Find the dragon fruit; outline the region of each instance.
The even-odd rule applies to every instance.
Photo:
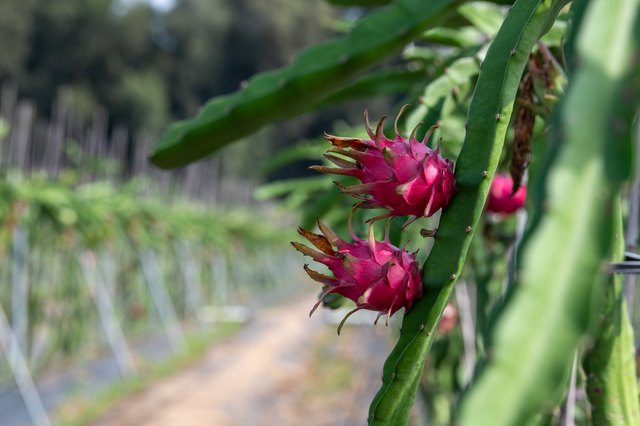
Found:
[[[347,318],[356,311],[363,309],[380,312],[376,321],[386,313],[388,319],[401,308],[410,309],[414,300],[420,297],[422,292],[421,272],[414,254],[394,246],[389,242],[387,230],[384,241],[375,241],[372,226],[367,240],[356,237],[349,223],[350,232],[354,242],[349,243],[342,239],[324,224],[318,221],[321,234],[315,234],[299,227],[298,232],[319,250],[313,249],[303,244],[295,242],[291,243],[297,250],[329,268],[333,276],[326,275],[310,269],[308,265],[304,266],[305,271],[314,280],[324,284],[322,293],[309,315],[317,309],[326,295],[337,293],[356,303],[356,308],[347,314],[338,327],[338,335]]]
[[[491,184],[487,206],[487,211],[493,213],[505,215],[509,215],[523,207],[526,199],[527,191],[526,186],[520,186],[514,194],[513,191],[513,179],[509,176],[500,174],[496,174]]]
[[[394,126],[396,137],[392,140],[386,138],[382,129],[386,115],[381,118],[374,133],[369,123],[367,110],[365,113],[365,126],[370,139],[346,138],[324,134],[333,146],[324,156],[338,167],[312,166],[311,168],[320,172],[352,176],[360,180],[361,184],[345,187],[341,186],[342,191],[364,200],[356,205],[362,208],[386,208],[388,212],[370,220],[376,220],[393,216],[414,216],[413,220],[425,216],[430,216],[440,209],[447,207],[456,190],[452,161],[439,156],[439,147],[434,150],[427,147],[426,143],[438,124],[431,127],[421,143],[415,137],[416,127],[407,140],[398,133],[398,119],[406,107],[405,105],[399,113]]]

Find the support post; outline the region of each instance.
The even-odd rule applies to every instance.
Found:
[[[106,287],[99,272],[96,255],[91,251],[87,251],[78,257],[84,279],[97,310],[101,324],[113,354],[121,376],[125,377],[137,374],[137,369],[132,355],[114,309],[109,292]]]
[[[139,252],[139,257],[142,267],[144,276],[162,324],[173,352],[177,354],[184,352],[188,349],[182,328],[178,320],[175,309],[164,284],[161,268],[154,251],[150,249]]]
[[[18,344],[18,342],[8,322],[4,309],[0,306],[0,345],[6,356],[13,376],[32,422],[33,426],[51,426],[50,421],[39,394],[31,376],[28,366]]]

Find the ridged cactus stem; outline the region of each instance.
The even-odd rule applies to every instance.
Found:
[[[307,111],[372,67],[398,52],[407,44],[441,22],[461,4],[463,0],[397,0],[388,6],[357,22],[351,32],[344,37],[315,46],[305,51],[290,65],[277,70],[260,74],[250,79],[244,88],[232,94],[211,99],[196,117],[172,124],[154,148],[151,157],[152,162],[162,168],[172,168],[181,166],[205,157],[218,149],[275,121],[293,117]]]
[[[458,417],[460,425],[487,426],[523,425],[557,405],[565,391],[573,355],[593,326],[594,312],[599,312],[597,290],[604,279],[604,264],[610,255],[616,219],[614,205],[620,186],[630,175],[630,134],[624,123],[633,121],[624,107],[626,97],[621,95],[620,89],[626,86],[628,75],[637,67],[631,62],[639,0],[591,0],[587,9],[577,37],[578,65],[561,110],[564,145],[554,167],[550,172],[546,213],[523,253],[523,265],[518,289],[499,319],[494,330],[494,343],[488,363],[462,403]],[[637,92],[632,90],[631,103],[637,99]]]
[[[636,375],[635,352],[633,330],[627,311],[627,306],[623,289],[623,280],[621,275],[615,275],[602,286],[603,307],[598,316],[598,331],[593,346],[585,358],[584,366],[587,377],[587,390],[592,410],[592,421],[595,426],[614,425],[633,425],[640,424],[640,413],[638,387]],[[621,208],[619,199],[615,207],[615,222],[614,261],[622,261],[624,256],[624,243]]]
[[[406,425],[426,358],[439,320],[452,294],[456,279],[460,275],[468,249],[482,213],[492,177],[495,173],[510,119],[519,82],[530,53],[539,37],[546,32],[567,0],[528,1],[520,0],[511,8],[501,28],[489,49],[483,63],[469,112],[466,136],[456,167],[456,180],[460,191],[443,214],[435,239],[435,244],[423,269],[424,295],[404,318],[399,340],[385,363],[381,387],[370,407],[369,423],[373,425]]]

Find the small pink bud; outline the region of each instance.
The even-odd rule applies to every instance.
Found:
[[[396,122],[396,137],[392,140],[386,138],[382,131],[383,116],[374,132],[370,127],[366,110],[365,113],[365,125],[370,139],[346,138],[328,135],[326,137],[333,145],[326,157],[338,167],[312,166],[315,171],[356,177],[363,183],[341,189],[346,192],[363,201],[357,205],[362,208],[388,208],[388,213],[373,219],[395,216],[413,216],[417,218],[432,215],[440,209],[447,207],[456,190],[452,161],[441,157],[438,149],[434,150],[427,147],[426,143],[437,124],[431,127],[422,142],[415,139],[413,132],[407,140],[399,135]],[[338,153],[341,157],[333,155]]]
[[[512,177],[504,175],[497,174],[492,181],[487,205],[487,211],[498,214],[509,215],[513,213],[517,210],[523,207],[526,199],[527,191],[526,186],[521,186],[512,196],[513,182]]]
[[[458,312],[456,307],[452,303],[448,303],[444,310],[440,321],[438,325],[438,331],[441,335],[445,335],[449,333],[456,327],[458,320]]]
[[[348,243],[336,235],[332,230],[322,223],[317,223],[322,234],[315,234],[299,227],[299,233],[315,246],[316,250],[298,242],[292,242],[293,246],[302,253],[325,265],[332,272],[333,276],[322,274],[311,269],[306,264],[304,269],[312,279],[323,284],[323,293],[311,312],[312,314],[326,295],[336,293],[348,298],[356,304],[356,309],[363,309],[375,311],[391,316],[401,308],[410,309],[414,300],[420,297],[422,292],[421,272],[414,253],[396,247],[389,242],[388,236],[381,242],[374,240],[371,227],[369,238],[365,240],[358,237],[352,232],[353,243]]]

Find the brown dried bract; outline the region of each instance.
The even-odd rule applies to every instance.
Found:
[[[534,103],[534,82],[535,74],[539,72],[540,66],[536,57],[532,54],[529,59],[528,71],[523,77],[519,86],[519,98],[514,125],[514,138],[512,155],[510,167],[510,173],[513,180],[513,188],[512,193],[514,194],[521,185],[524,173],[529,164],[531,153],[531,142],[536,114],[530,106]]]

